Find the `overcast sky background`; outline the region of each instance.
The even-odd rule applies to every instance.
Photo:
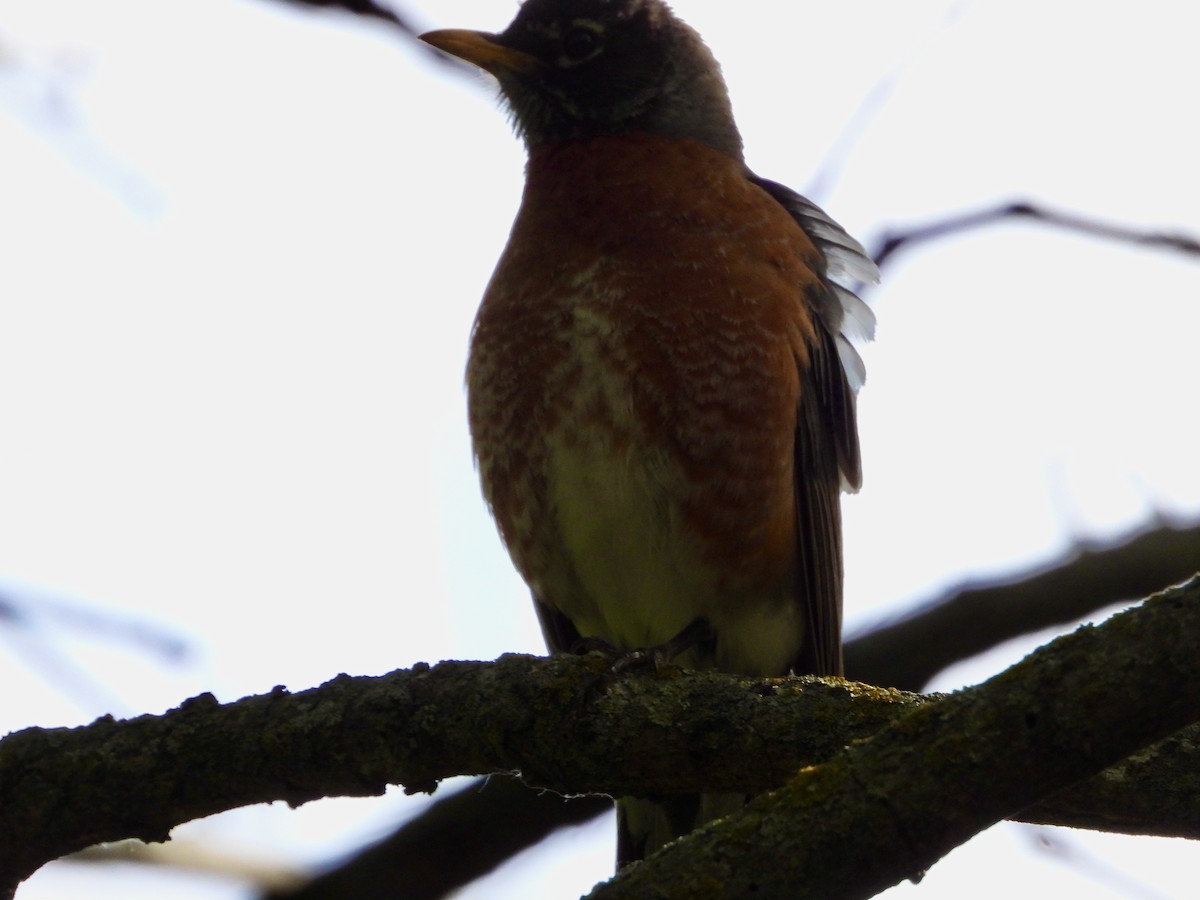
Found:
[[[376,675],[414,662],[543,651],[531,608],[479,498],[466,435],[462,374],[471,318],[517,208],[524,157],[485,81],[442,66],[388,28],[338,15],[310,15],[268,0],[0,0],[0,590],[24,618],[0,623],[0,729],[85,723],[101,713],[160,712],[205,689],[228,701],[281,684],[300,691],[342,672]],[[860,408],[866,486],[846,503],[847,617],[851,631],[961,580],[1039,565],[1079,540],[1112,538],[1157,516],[1194,517],[1200,510],[1196,393],[1200,266],[1195,260],[1013,222],[898,256],[870,299],[880,319]],[[938,0],[820,4],[678,0],[676,10],[702,32],[723,64],[753,169],[811,195],[868,244],[882,232],[1018,197],[1136,227],[1200,232],[1200,135],[1195,128],[1195,22],[1181,4]],[[1049,851],[1032,830],[1003,824],[947,857],[923,882],[891,893],[932,898],[1020,894],[1154,898],[1192,896],[1200,854],[1194,844],[1055,832]],[[383,833],[426,801],[393,793],[384,798],[241,810],[181,828],[176,834],[250,856],[314,865]],[[607,820],[554,839],[463,897],[573,897],[610,872],[613,824]],[[21,900],[96,897],[248,898],[237,882],[58,864],[42,871],[19,892]],[[515,2],[413,0],[404,8],[420,26],[502,29]],[[986,677],[1027,652],[1027,641],[945,674],[934,687],[948,690]],[[187,642],[179,658],[159,638]]]

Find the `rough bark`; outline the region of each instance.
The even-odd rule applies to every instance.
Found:
[[[448,662],[374,678],[341,676],[321,687],[293,695],[282,688],[223,706],[205,694],[166,714],[65,729],[25,729],[0,741],[0,873],[9,889],[45,862],[97,842],[133,837],[163,841],[174,824],[237,806],[280,799],[296,805],[324,796],[380,794],[389,783],[424,792],[451,775],[520,771],[526,782],[562,793],[653,794],[695,789],[760,792],[783,784],[799,769],[827,759],[829,774],[843,770],[842,748],[890,747],[910,766],[917,740],[940,741],[921,762],[936,769],[941,803],[997,784],[995,770],[951,765],[961,754],[978,763],[1001,751],[1006,773],[1025,787],[1004,793],[1024,800],[1005,809],[977,805],[998,819],[1028,806],[1200,718],[1200,664],[1193,636],[1200,632],[1200,587],[1196,581],[1100,625],[1054,642],[985,686],[947,698],[930,698],[848,682],[808,678],[752,679],[671,669],[612,677],[603,656],[546,659],[509,654],[492,663]],[[1141,803],[1091,808],[1073,794],[1068,814],[1111,824],[1139,822]],[[890,806],[937,819],[936,797],[910,796],[892,784]],[[849,769],[874,794],[894,776],[884,755],[875,774],[860,761]],[[1135,830],[1181,834],[1194,825],[1184,812],[1178,822]],[[1195,734],[1184,734],[1164,757],[1177,763],[1179,750],[1193,751]],[[1107,803],[1119,794],[1120,777],[1103,782]],[[1043,816],[1035,821],[1055,821],[1052,803]]]

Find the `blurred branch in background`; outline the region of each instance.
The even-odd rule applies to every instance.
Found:
[[[1135,533],[1105,547],[1083,545],[1075,548],[1060,560],[1025,574],[996,581],[965,585],[932,602],[918,606],[900,618],[848,639],[845,648],[847,677],[870,683],[920,691],[941,670],[984,652],[1008,640],[1049,627],[1070,624],[1112,605],[1135,600],[1200,571],[1200,522],[1178,527],[1165,526]]]
[[[322,9],[337,10],[387,23],[398,29],[415,43],[422,53],[441,64],[467,71],[469,67],[426,44],[417,40],[418,35],[424,30],[415,26],[403,15],[391,7],[378,4],[372,0],[281,0],[284,4],[311,9]]]
[[[113,714],[121,714],[127,711],[124,703],[104,688],[93,675],[56,646],[61,633],[73,631],[95,641],[127,645],[137,651],[157,658],[162,664],[178,665],[187,661],[192,649],[184,638],[144,621],[95,610],[82,603],[51,597],[31,590],[8,587],[0,591],[0,636],[29,669],[85,710],[104,710]]]
[[[1044,828],[1026,827],[1023,831],[1029,847],[1036,854],[1055,863],[1068,867],[1100,886],[1108,893],[1115,893],[1130,900],[1171,900],[1167,895],[1156,890],[1147,883],[1112,865],[1096,854],[1089,852],[1077,839],[1065,832],[1050,832]]]
[[[194,840],[174,838],[165,843],[147,843],[134,839],[97,845],[63,858],[64,862],[86,864],[122,864],[135,863],[234,879],[262,890],[279,890],[295,887],[308,880],[298,867],[284,861],[272,861],[262,850],[223,846],[218,839]]]
[[[164,200],[159,188],[97,137],[82,111],[79,96],[86,89],[95,61],[88,53],[64,47],[48,54],[30,50],[0,34],[0,111],[6,112],[36,135],[77,170],[115,196],[130,210],[145,219],[153,219],[162,213]]]
[[[389,6],[380,5],[372,0],[282,0],[287,4],[301,7],[340,10],[353,14],[383,21],[391,24],[415,39],[420,30],[415,28],[402,16]]]
[[[1031,201],[1014,201],[975,211],[944,217],[923,226],[884,232],[868,251],[881,270],[898,251],[960,234],[1009,219],[1035,221],[1054,228],[1104,240],[1109,240],[1200,257],[1200,240],[1184,233],[1139,229],[1101,221],[1072,213],[1056,211]]]
[[[407,900],[433,900],[482,877],[560,828],[582,824],[613,809],[611,799],[596,795],[566,798],[552,792],[533,790],[513,777],[500,775],[476,779],[463,788],[439,800],[387,837],[296,890],[285,889],[265,895],[271,900],[327,900],[402,896]],[[489,815],[497,817],[484,826],[480,819]]]

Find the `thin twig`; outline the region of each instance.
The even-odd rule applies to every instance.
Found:
[[[898,250],[941,239],[1000,222],[1006,219],[1030,219],[1057,228],[1096,238],[1179,252],[1187,255],[1200,257],[1200,240],[1180,232],[1173,233],[1155,230],[1143,230],[1093,219],[1072,213],[1056,211],[1030,201],[1016,201],[988,208],[946,217],[930,224],[905,230],[885,231],[871,252],[872,258],[881,268]]]

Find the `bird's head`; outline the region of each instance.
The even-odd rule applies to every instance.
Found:
[[[525,0],[512,24],[500,34],[460,30],[433,31],[421,39],[494,75],[517,130],[529,147],[565,140],[640,132],[698,140],[741,159],[741,143],[718,62],[696,32],[675,16],[662,0]]]

